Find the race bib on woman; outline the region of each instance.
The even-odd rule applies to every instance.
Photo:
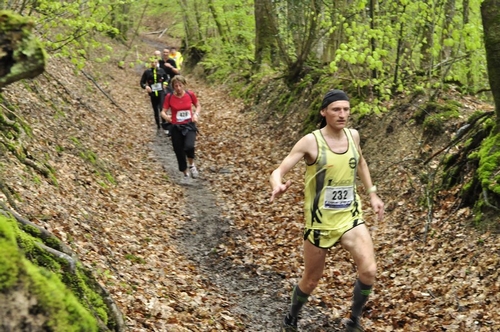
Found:
[[[189,110],[181,110],[176,113],[176,118],[177,122],[183,122],[191,119],[191,111]]]

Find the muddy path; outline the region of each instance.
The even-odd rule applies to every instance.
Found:
[[[277,296],[276,292],[280,287],[280,281],[282,277],[277,274],[271,274],[264,276],[255,276],[249,267],[242,265],[235,264],[230,257],[225,257],[220,245],[224,243],[226,238],[236,236],[230,227],[231,221],[221,216],[217,200],[214,194],[208,187],[203,175],[203,169],[200,169],[200,177],[196,179],[191,179],[189,184],[182,184],[186,205],[185,217],[189,220],[184,229],[179,229],[177,234],[172,236],[179,247],[179,251],[189,258],[203,275],[203,279],[216,286],[222,296],[232,300],[228,306],[232,315],[239,316],[245,324],[245,331],[265,331],[278,330],[279,321],[286,304]],[[174,181],[180,183],[180,178],[175,156],[168,138],[161,136],[154,141],[153,148],[155,154],[165,170]]]
[[[229,299],[228,312],[234,317],[238,317],[244,325],[243,330],[251,332],[278,331],[281,320],[288,306],[289,294],[283,290],[282,282],[285,275],[271,271],[257,273],[254,265],[236,260],[225,254],[224,245],[229,239],[237,237],[245,239],[249,239],[252,235],[245,230],[234,227],[231,218],[224,217],[220,208],[225,203],[217,199],[217,196],[204,174],[215,171],[203,167],[203,160],[197,159],[197,164],[201,175],[196,179],[191,179],[189,183],[181,183],[181,173],[177,168],[177,163],[170,140],[164,135],[160,135],[152,142],[152,150],[171,180],[181,186],[185,200],[186,209],[184,217],[189,220],[182,229],[172,236],[177,245],[180,252],[191,260],[206,281],[214,285],[223,298]],[[303,310],[299,324],[301,331],[340,331],[340,319],[331,317],[328,310],[314,305],[305,306]],[[199,84],[195,89],[202,95],[208,93],[203,91],[210,88]],[[232,172],[222,168],[218,172]],[[200,135],[199,140],[204,138]]]
[[[253,236],[249,231],[234,226],[233,220],[221,212],[225,202],[218,197],[217,188],[211,185],[207,177],[208,173],[230,173],[234,171],[230,168],[209,166],[204,168],[204,158],[212,160],[213,156],[204,155],[208,151],[200,151],[198,141],[205,139],[203,129],[197,139],[196,162],[200,175],[198,179],[192,179],[187,183],[181,183],[182,174],[178,169],[177,163],[170,139],[164,135],[158,135],[152,142],[151,149],[171,181],[181,186],[186,208],[184,217],[189,221],[172,236],[178,247],[178,251],[190,259],[202,275],[202,279],[215,286],[222,298],[229,299],[228,314],[242,322],[244,331],[253,332],[278,331],[282,319],[287,310],[290,294],[282,288],[285,275],[272,271],[258,272],[254,264],[242,261],[227,255],[224,246],[232,238],[249,239]],[[183,73],[188,79],[188,89],[195,91],[202,105],[202,120],[210,121],[221,105],[234,105],[228,101],[225,92],[196,79],[192,75]],[[341,331],[341,319],[331,314],[327,309],[313,305],[306,305],[302,311],[299,325],[300,331],[321,332],[332,332]],[[150,38],[143,38],[142,42],[155,49],[162,49],[167,45]],[[225,125],[229,128],[237,127],[242,124],[232,123],[231,117],[227,117]],[[210,137],[214,141],[225,141],[224,137]],[[231,113],[237,113],[239,109],[233,109],[225,110]],[[218,136],[218,131],[211,131],[209,135]],[[234,154],[245,152],[235,148]],[[207,326],[207,332],[212,329]],[[235,160],[240,156],[235,155]]]

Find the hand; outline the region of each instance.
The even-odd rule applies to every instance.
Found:
[[[291,180],[289,180],[285,183],[283,183],[273,188],[272,193],[270,200],[270,204],[271,203],[275,200],[274,199],[279,197],[289,188],[291,184]]]
[[[194,112],[196,113],[193,113],[193,117],[192,121],[193,123],[197,123],[199,118],[199,117],[198,113]]]
[[[370,195],[370,197],[371,205],[373,210],[377,215],[377,220],[382,220],[384,216],[384,204],[382,200],[374,193]]]
[[[152,91],[151,87],[150,86],[146,86],[145,90],[146,90],[147,93],[151,93]]]

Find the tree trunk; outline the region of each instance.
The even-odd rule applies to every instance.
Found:
[[[469,16],[470,9],[469,0],[463,0],[462,9],[462,26],[466,27],[468,23],[469,25]],[[471,61],[471,56],[468,56],[466,59],[467,64],[466,68],[467,72],[466,79],[466,85],[469,89],[474,86],[473,76],[471,74],[471,68],[473,67]],[[463,45],[463,38],[462,36],[461,44]]]
[[[224,30],[220,19],[217,13],[216,8],[216,7],[213,0],[208,0],[208,6],[210,11],[212,15],[212,17],[217,27],[218,32],[223,43],[226,43],[226,34]]]
[[[486,53],[489,81],[495,104],[496,124],[496,131],[500,133],[500,0],[484,0],[481,6],[481,13],[483,22],[484,38]]]
[[[31,33],[33,25],[28,19],[5,11],[0,11],[0,88],[17,81],[28,78],[34,78],[43,72],[45,68],[46,55],[40,44]]]
[[[196,40],[200,40],[201,33],[200,29],[193,24],[190,19],[188,15],[191,11],[188,5],[188,1],[184,0],[177,0],[182,10],[182,17],[184,25],[185,33],[185,40],[186,46],[188,49],[190,44],[196,44]],[[195,12],[195,16],[198,14]]]
[[[253,71],[258,72],[262,64],[266,64],[270,65],[279,58],[275,54],[277,54],[276,38],[274,37],[275,29],[273,29],[272,14],[267,9],[272,7],[266,5],[266,0],[255,0],[254,8],[255,16],[255,62],[253,67]]]
[[[454,50],[457,50],[456,46],[451,47],[445,45],[445,40],[452,37],[452,32],[456,27],[453,19],[456,15],[456,5],[455,0],[447,0],[444,4],[444,10],[445,14],[444,21],[442,25],[444,30],[441,35],[441,39],[440,42],[442,46],[441,50],[440,59],[439,58],[440,63],[448,60],[455,57]],[[445,77],[447,72],[446,68],[443,68],[439,68],[444,81],[444,75]],[[452,64],[448,65],[451,66]]]
[[[369,5],[370,26],[370,28],[373,32],[376,28],[376,19],[377,21],[376,14],[376,6],[377,8],[376,0],[370,0]],[[370,42],[372,54],[376,51],[377,45],[375,37],[371,37],[371,38]],[[372,71],[371,78],[376,79],[378,75],[376,69],[372,69]],[[400,51],[398,48],[398,56]]]

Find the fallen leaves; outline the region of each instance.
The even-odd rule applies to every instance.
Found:
[[[142,98],[136,83],[140,78],[134,70],[113,72],[114,78],[110,80],[103,68],[92,71],[115,87],[116,100],[130,112],[124,115],[95,91],[84,103],[71,99],[72,111],[63,114],[48,106],[27,109],[27,105],[45,105],[41,97],[27,91],[22,93],[25,104],[19,102],[20,111],[32,125],[35,139],[29,149],[38,158],[45,156],[57,171],[57,187],[27,171],[12,158],[4,157],[11,167],[3,171],[22,200],[19,204],[21,212],[71,245],[85,265],[92,268],[123,311],[130,331],[243,331],[245,318],[232,310],[231,296],[214,287],[209,276],[200,275],[199,269],[176,248],[176,233],[189,222],[183,188],[168,179],[151,148],[155,138],[149,100]],[[429,222],[428,212],[419,201],[423,191],[419,184],[419,174],[404,164],[411,161],[418,142],[406,126],[397,137],[386,138],[384,131],[370,133],[367,144],[363,146],[364,154],[372,166],[372,173],[387,207],[387,216],[382,222],[375,221],[364,196],[367,224],[371,229],[377,253],[379,276],[365,314],[368,329],[374,331],[492,331],[500,329],[500,319],[497,308],[500,301],[500,244],[496,234],[476,232],[466,224],[471,212],[467,207],[456,210],[453,192],[436,206]],[[271,273],[283,276],[281,296],[286,307],[288,293],[304,271],[301,248],[304,164],[297,165],[287,177],[294,182],[286,194],[270,205],[269,176],[299,137],[300,120],[279,125],[262,121],[239,100],[227,98],[227,92],[193,81],[190,87],[198,94],[202,105],[201,135],[197,142],[198,164],[206,182],[216,196],[224,218],[230,220],[235,236],[228,238],[214,250],[231,261],[232,266],[247,268],[241,278],[262,278]],[[309,305],[317,306],[334,317],[344,316],[348,310],[356,270],[349,256],[338,246],[328,254],[324,276]],[[58,62],[49,64],[48,70],[66,73],[60,80],[72,85],[74,96],[88,96],[84,78],[74,83],[71,68]],[[42,86],[46,98],[58,105],[65,104],[56,92],[35,81],[36,86]],[[14,103],[21,98],[15,91],[23,87],[11,86],[3,94]],[[81,156],[84,151],[93,151],[100,164],[94,164]],[[116,184],[111,183],[102,170],[108,171]],[[393,145],[398,141],[399,151]]]

